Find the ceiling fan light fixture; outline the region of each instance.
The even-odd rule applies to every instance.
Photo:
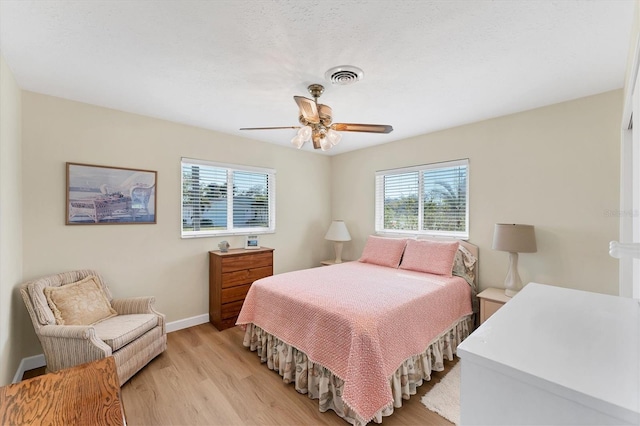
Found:
[[[298,130],[297,135],[290,141],[296,148],[300,149],[304,144],[306,142],[311,139],[312,133],[312,128],[309,126],[303,126]]]
[[[306,140],[302,139],[299,135],[296,135],[293,139],[292,137],[291,143],[298,149],[299,149],[304,145],[305,141]]]
[[[312,129],[311,127],[307,125],[308,126],[304,126],[299,129],[298,134],[304,141],[306,141],[310,140],[312,133]]]
[[[331,129],[329,129],[326,134],[326,138],[332,146],[336,145],[340,142],[342,135],[338,132]]]
[[[324,87],[319,84],[312,84],[308,86],[309,93],[313,96],[313,100],[299,95],[293,97],[299,108],[299,121],[302,126],[263,127],[241,128],[240,130],[298,129],[296,136],[290,142],[299,149],[308,141],[312,142],[314,149],[321,149],[325,151],[338,144],[342,136],[340,132],[346,131],[351,132],[380,133],[387,134],[393,130],[392,125],[352,123],[332,123],[332,110],[329,106],[318,103],[318,98],[324,91]],[[351,71],[358,79],[362,78],[363,72],[358,67]],[[341,71],[348,66],[341,66]]]
[[[326,151],[332,147],[332,144],[326,136],[320,138],[320,146],[322,151]]]

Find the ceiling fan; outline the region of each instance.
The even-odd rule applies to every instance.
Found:
[[[321,149],[325,151],[338,144],[342,136],[339,131],[363,132],[372,133],[390,133],[394,128],[390,125],[346,123],[332,123],[332,110],[328,105],[318,104],[318,99],[324,91],[324,87],[319,84],[312,84],[308,86],[309,93],[313,96],[314,100],[301,96],[295,96],[293,97],[298,106],[300,111],[299,120],[302,126],[268,127],[242,128],[239,130],[260,130],[283,129],[299,129],[297,135],[292,139],[291,143],[299,149],[303,146],[305,142],[311,140],[315,149]]]

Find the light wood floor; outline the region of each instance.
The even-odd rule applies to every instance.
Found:
[[[122,395],[127,421],[130,426],[145,425],[349,425],[332,411],[324,413],[319,412],[317,401],[297,392],[292,384],[283,383],[281,376],[260,363],[259,357],[242,345],[243,331],[236,327],[219,332],[210,324],[204,324],[168,334],[168,349],[137,374],[122,387]],[[395,410],[392,416],[383,418],[382,426],[403,425],[452,425],[448,421],[423,407],[420,398],[454,366],[457,361],[445,362],[445,372],[432,372],[432,380],[423,384],[415,395],[400,408]]]

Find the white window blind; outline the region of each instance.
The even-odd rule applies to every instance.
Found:
[[[449,162],[424,165],[376,172],[376,233],[418,234],[448,236],[459,238],[468,238],[468,201],[468,178],[469,160],[465,159]]]
[[[181,163],[182,183],[182,238],[210,236],[266,233],[275,231],[275,171],[271,169],[226,164],[183,158]]]

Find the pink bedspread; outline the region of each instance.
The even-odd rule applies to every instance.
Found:
[[[236,324],[253,323],[288,344],[306,353],[310,360],[328,369],[345,381],[343,400],[365,421],[370,421],[376,412],[392,403],[392,397],[389,378],[405,359],[422,352],[438,337],[463,317],[472,313],[470,288],[463,278],[455,277],[449,278],[423,273],[396,269],[358,262],[350,262],[341,264],[280,274],[258,280],[250,288]]]

